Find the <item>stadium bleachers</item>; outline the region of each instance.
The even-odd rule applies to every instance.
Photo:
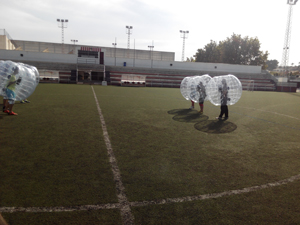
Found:
[[[217,73],[215,72],[209,73],[205,71],[201,71],[197,72],[193,71],[165,70],[158,70],[142,69],[138,68],[134,69],[122,68],[114,67],[116,68],[107,68],[111,70],[110,71],[111,85],[121,85],[121,79],[122,75],[126,74],[130,74],[141,75],[146,76],[146,87],[168,87],[179,88],[182,81],[184,77],[189,76],[201,75],[208,74],[213,77],[222,75],[226,75],[229,73],[221,72]],[[243,90],[247,90],[249,81],[252,80],[254,81],[254,91],[276,91],[276,83],[272,75],[265,73],[255,74],[239,73],[237,74],[232,74],[238,77],[242,84]]]
[[[160,69],[125,67],[112,66],[108,66],[97,64],[76,64],[60,63],[56,63],[33,61],[23,61],[23,63],[29,64],[34,66],[41,70],[53,70],[59,71],[59,77],[60,83],[76,83],[76,78],[75,80],[71,78],[72,71],[81,70],[88,70],[98,72],[105,72],[109,74],[109,80],[106,81],[110,85],[116,85],[120,86],[122,83],[122,75],[128,75],[130,74],[138,76],[146,76],[145,85],[141,86],[152,87],[162,87],[179,88],[182,81],[184,77],[191,76],[208,74],[213,77],[215,76],[226,75],[229,73],[227,72],[216,72],[183,70]],[[238,77],[242,84],[244,90],[247,90],[250,79],[254,81],[254,91],[278,91],[277,84],[277,80],[272,75],[265,71],[260,72],[262,73],[240,73],[232,74]],[[95,81],[95,82],[99,83],[99,80]],[[91,80],[89,84],[93,83]]]

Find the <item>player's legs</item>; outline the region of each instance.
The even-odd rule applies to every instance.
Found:
[[[188,109],[194,109],[194,103],[191,99],[191,107]]]
[[[201,103],[200,101],[199,105],[200,107],[200,111],[198,112],[203,113],[204,106],[202,101]]]

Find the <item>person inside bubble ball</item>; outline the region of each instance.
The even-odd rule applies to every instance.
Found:
[[[10,115],[18,115],[18,114],[12,111],[13,106],[15,102],[16,96],[15,91],[16,85],[19,85],[21,81],[21,79],[20,77],[17,81],[16,76],[17,73],[18,75],[19,69],[17,66],[13,68],[13,72],[12,74],[8,76],[8,80],[6,86],[5,93],[6,95],[4,100],[3,101],[5,108],[3,112],[7,113]]]
[[[197,91],[198,91],[200,95],[199,100],[200,111],[198,112],[201,114],[203,114],[204,105],[204,101],[206,97],[206,92],[205,87],[201,81],[197,86]],[[192,105],[191,106],[189,109],[194,109],[194,101],[191,100]]]
[[[219,117],[215,118],[221,120],[224,114],[225,114],[225,118],[224,118],[225,120],[228,119],[228,110],[227,101],[231,100],[228,97],[228,93],[229,87],[227,85],[226,79],[222,79],[222,85],[219,87],[219,91],[221,92],[221,111]]]

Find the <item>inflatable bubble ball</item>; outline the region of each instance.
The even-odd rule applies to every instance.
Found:
[[[188,84],[191,78],[192,77],[185,77],[182,81],[180,86],[180,90],[182,95],[186,100],[190,100],[189,95]]]
[[[238,78],[236,76],[229,74],[230,75],[217,76],[213,77],[207,85],[206,88],[206,92],[209,97],[210,102],[215,105],[217,106],[222,105],[232,105],[236,103],[240,98],[242,94],[242,85]]]
[[[190,96],[189,96],[191,100],[197,103],[207,101],[209,100],[209,97],[206,92],[206,87],[212,78],[207,74],[200,76],[196,76],[192,78],[190,82],[189,81]]]
[[[36,67],[21,63],[17,63],[10,61],[0,61],[0,95],[6,96],[7,90],[8,89],[14,92],[14,99],[9,100],[18,101],[23,100],[29,97],[34,91],[39,82],[39,75],[38,71]]]

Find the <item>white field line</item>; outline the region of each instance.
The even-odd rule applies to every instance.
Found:
[[[278,181],[257,186],[254,186],[241,189],[227,191],[218,193],[206,194],[202,195],[190,196],[178,198],[169,198],[151,201],[133,202],[129,202],[130,207],[139,207],[151,205],[162,205],[166,204],[175,203],[187,202],[204,200],[209,199],[214,199],[223,197],[228,196],[242,194],[279,186],[287,184],[295,181],[300,180],[300,174]],[[118,203],[113,204],[92,205],[88,205],[68,207],[26,207],[28,208],[20,207],[0,207],[0,213],[7,212],[5,213],[22,212],[55,212],[78,211],[91,210],[112,209],[121,208],[122,206]]]
[[[112,204],[114,203],[108,203],[110,204],[92,205],[75,206],[69,207],[23,207],[0,207],[0,211],[1,213],[6,212],[6,213],[21,212],[36,212],[34,213],[43,212],[60,212],[79,211],[92,210],[111,209],[118,209],[120,208],[120,204],[118,203]]]
[[[204,200],[209,199],[218,198],[226,196],[235,195],[245,193],[253,192],[255,191],[273,187],[279,186],[293,182],[300,179],[300,174],[299,174],[289,178],[279,181],[258,186],[254,186],[236,190],[224,191],[226,192],[208,194],[195,196],[190,196],[178,198],[170,198],[153,201],[133,202],[130,203],[132,207],[144,206],[151,205],[157,205],[175,203],[186,202]]]
[[[111,165],[115,183],[116,183],[116,188],[117,196],[120,206],[121,215],[123,223],[124,224],[134,224],[134,218],[132,212],[131,214],[131,209],[125,193],[125,188],[121,180],[121,177],[119,168],[117,164],[117,161],[114,155],[114,154],[109,137],[106,127],[105,121],[96,95],[93,86],[91,86],[93,92],[101,122],[103,132],[104,140],[106,144],[108,156],[109,156],[109,161]]]

